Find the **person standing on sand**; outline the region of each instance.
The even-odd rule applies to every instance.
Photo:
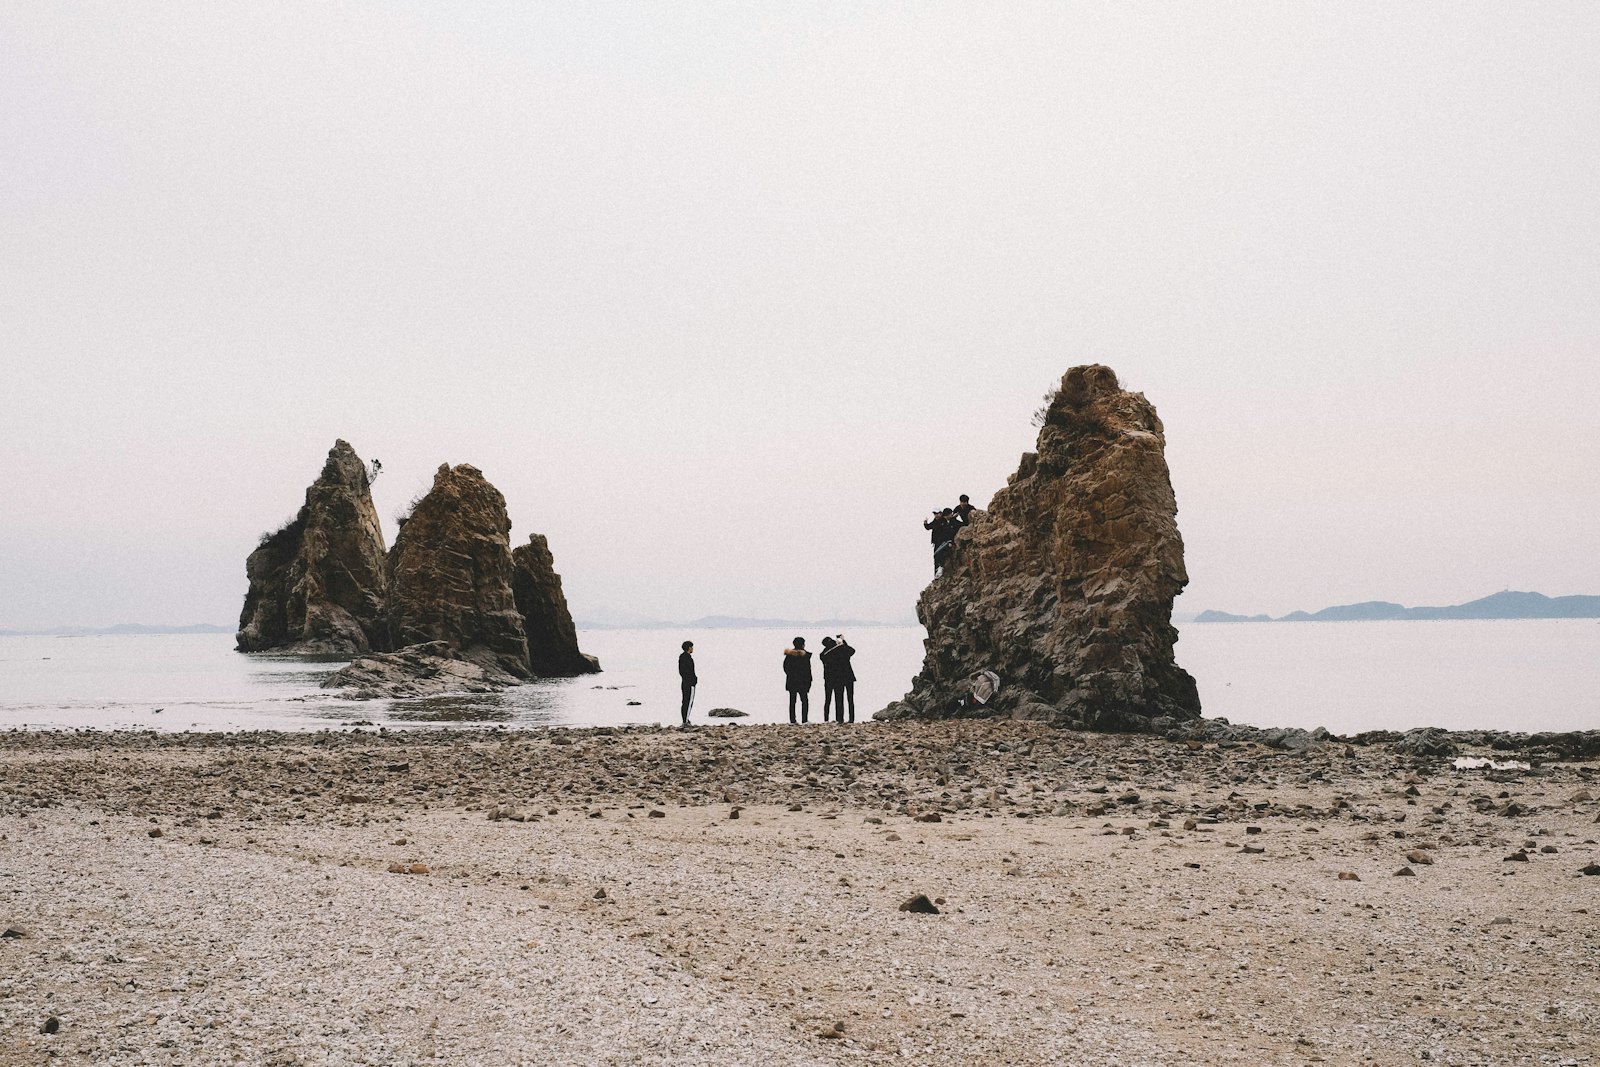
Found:
[[[825,694],[823,722],[828,721],[828,711],[830,703],[836,706],[836,722],[842,725],[845,721],[845,702],[847,697],[849,704],[849,722],[853,723],[855,714],[853,690],[855,677],[850,660],[855,651],[840,634],[837,639],[826,637],[822,640],[823,650],[819,657],[822,663]]]
[[[789,720],[792,725],[796,722],[795,709],[797,696],[800,704],[800,723],[808,722],[809,700],[809,691],[812,685],[813,678],[810,660],[812,654],[806,650],[804,637],[795,637],[793,647],[785,650],[783,665],[789,699]]]
[[[689,713],[697,683],[697,676],[693,659],[694,642],[685,640],[681,646],[682,650],[678,662],[682,694],[681,716],[683,726],[689,725]]]

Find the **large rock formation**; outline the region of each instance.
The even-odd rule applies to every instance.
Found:
[[[382,532],[371,498],[366,467],[347,442],[336,440],[319,477],[307,490],[305,503],[291,523],[264,538],[245,563],[249,584],[237,634],[237,649],[247,652],[272,650],[302,653],[357,653],[388,646],[384,613],[387,581]]]
[[[529,653],[530,667],[537,676],[567,676],[599,672],[598,660],[581,652],[578,646],[575,628],[545,535],[532,534],[528,543],[513,550],[512,589],[516,606],[523,618]]]
[[[917,614],[928,631],[925,662],[909,693],[877,717],[937,717],[953,714],[1004,714],[1100,730],[1146,730],[1167,724],[1151,720],[1198,718],[1200,705],[1195,682],[1174,660],[1173,600],[1187,583],[1160,419],[1142,394],[1123,391],[1110,367],[1093,365],[1071,368],[1046,410],[1035,453],[1027,453],[1005,489],[959,533],[945,570],[920,595]],[[986,668],[1001,676],[1001,692],[987,704],[958,709],[951,706],[967,677]]]
[[[510,523],[503,496],[472,465],[443,465],[437,470],[433,485],[402,524],[388,559],[391,633],[395,647],[442,641],[454,656],[522,678],[530,677],[528,646],[522,620],[511,589]]]

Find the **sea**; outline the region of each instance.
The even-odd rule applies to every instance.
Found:
[[[527,727],[675,724],[680,720],[676,662],[681,640],[694,639],[700,684],[691,717],[696,723],[775,723],[788,721],[781,651],[800,635],[815,649],[826,634],[754,628],[696,632],[656,629],[580,630],[579,645],[602,661],[602,674],[537,682],[496,694],[353,702],[319,686],[344,660],[237,654],[230,634],[0,637],[0,729],[203,731]],[[1181,626],[1176,658],[1197,680],[1205,716],[1258,726],[1325,727],[1337,734],[1428,726],[1519,731],[1600,729],[1600,619],[1262,623],[1189,623]],[[846,635],[855,648],[857,722],[903,695],[922,663],[924,632],[920,626],[864,628]],[[809,719],[821,721],[820,670]],[[746,717],[708,720],[707,711],[737,709]]]

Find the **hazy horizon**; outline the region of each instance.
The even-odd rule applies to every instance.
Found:
[[[963,492],[985,505],[1033,443],[1032,410],[1069,365],[1101,361],[1153,401],[1163,421],[1191,583],[1176,609],[1280,614],[1366,600],[1453,605],[1505,588],[1595,594],[1600,454],[1600,82],[1600,6],[1582,3],[1111,5],[632,5],[14,4],[0,15],[0,332],[7,414],[0,422],[0,628],[237,621],[256,537],[294,515],[336,437],[385,466],[373,494],[391,544],[395,518],[443,462],[475,464],[507,497],[515,543],[546,533],[574,615],[908,618],[932,571],[923,517]]]

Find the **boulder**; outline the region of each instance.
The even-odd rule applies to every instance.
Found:
[[[511,526],[503,496],[471,465],[440,466],[431,488],[403,521],[388,557],[390,635],[397,646],[442,642],[451,655],[518,678],[531,677],[527,639],[511,586],[513,566],[509,538]]]
[[[569,676],[599,672],[598,660],[579,651],[574,624],[562,588],[560,576],[554,570],[552,554],[545,536],[533,533],[528,542],[512,551],[512,589],[516,607],[522,618],[527,641],[530,667],[534,674],[545,677]]]
[[[1161,421],[1144,395],[1123,390],[1110,367],[1091,365],[1069,369],[1044,412],[1035,452],[1027,453],[1006,487],[958,533],[942,576],[935,578],[918,599],[918,616],[928,632],[924,665],[904,698],[877,714],[879,718],[1017,714],[1084,729],[1145,731],[1200,717],[1200,704],[1194,679],[1175,663],[1171,605],[1187,581]],[[1000,675],[1000,691],[984,705],[953,706],[967,679],[984,668]]]
[[[292,522],[264,537],[245,562],[249,582],[236,639],[239,652],[278,651],[301,653],[358,653],[388,647],[385,617],[387,578],[382,531],[371,497],[366,467],[348,443],[338,439],[330,451],[321,473],[307,491],[305,502]]]
[[[328,676],[321,684],[322,688],[348,690],[339,695],[349,699],[404,698],[460,693],[496,692],[522,681],[521,677],[489,664],[459,658],[454,648],[446,642],[440,641],[408,646],[392,653],[374,653],[358,657],[346,666]]]

